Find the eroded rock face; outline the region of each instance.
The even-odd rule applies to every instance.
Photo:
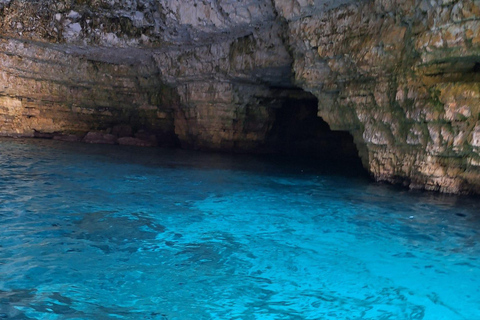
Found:
[[[333,128],[350,131],[354,136],[365,164],[377,179],[403,183],[413,188],[423,188],[448,192],[479,192],[479,152],[476,139],[479,126],[480,101],[478,65],[480,47],[478,42],[480,3],[476,1],[371,1],[353,4],[290,23],[290,42],[294,52],[294,69],[297,83],[319,97],[319,113]]]
[[[480,193],[480,2],[471,0],[368,0],[363,1],[293,0],[193,0],[185,1],[115,0],[26,2],[17,0],[2,0],[0,4],[0,129],[1,135],[32,136],[102,143],[114,143],[150,146],[179,144],[189,148],[247,151],[271,151],[279,146],[276,124],[286,103],[294,106],[305,98],[299,87],[318,98],[318,114],[335,130],[349,131],[353,137],[364,165],[376,179],[432,190],[457,193]]]
[[[50,138],[65,140],[81,140],[85,138],[87,142],[100,142],[100,138],[90,139],[85,134],[93,130],[105,134],[111,134],[119,124],[129,124],[132,136],[139,131],[145,130],[158,137],[162,145],[174,145],[177,139],[173,133],[174,124],[173,117],[174,110],[178,103],[178,98],[175,90],[166,87],[158,80],[158,72],[154,66],[141,64],[132,65],[103,63],[77,56],[44,46],[12,39],[0,39],[0,134],[7,136],[20,136]],[[114,139],[107,140],[114,143],[116,138],[121,136],[116,134]]]

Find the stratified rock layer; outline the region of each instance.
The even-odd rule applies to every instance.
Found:
[[[334,129],[350,131],[354,136],[365,164],[377,179],[403,183],[411,187],[457,193],[462,192],[478,192],[480,187],[478,142],[480,102],[479,71],[479,25],[480,3],[475,1],[373,1],[354,4],[289,23],[291,46],[294,51],[294,67],[297,84],[314,93],[319,99],[319,113]]]
[[[0,7],[0,134],[14,136],[32,136],[99,143],[114,143],[145,146],[178,144],[189,148],[265,152],[282,151],[281,143],[285,138],[284,150],[293,145],[279,129],[279,123],[287,127],[286,115],[298,122],[305,110],[303,106],[315,96],[318,100],[318,114],[335,130],[348,131],[352,135],[363,163],[376,179],[404,184],[411,187],[455,193],[480,193],[480,2],[469,0],[380,0],[358,1],[289,0],[125,1],[114,0],[29,2],[14,0],[2,0]],[[346,141],[340,136],[333,137],[325,132],[309,135],[298,145],[312,146],[309,141],[315,138],[329,153]]]
[[[121,125],[128,125],[131,136],[148,133],[162,145],[173,145],[176,141],[173,131],[173,111],[179,100],[175,91],[162,85],[158,78],[158,72],[146,65],[123,65],[103,63],[76,56],[36,44],[9,39],[0,39],[0,134],[7,136],[18,136],[52,138],[64,140],[79,140],[83,139],[87,142],[97,142],[114,143],[121,134],[116,133]],[[85,133],[93,130],[98,131],[97,137],[93,139]],[[112,134],[113,129],[114,137],[99,139],[98,134]]]

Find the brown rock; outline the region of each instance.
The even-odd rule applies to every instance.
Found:
[[[85,136],[82,141],[87,143],[104,144],[114,144],[118,141],[115,135],[103,133],[101,132],[88,132]]]

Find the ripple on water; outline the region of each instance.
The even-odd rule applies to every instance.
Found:
[[[208,154],[182,151],[68,144],[50,141],[0,140],[0,318],[17,319],[379,319],[480,319],[479,199],[410,192],[371,183],[360,175],[330,174],[328,169],[265,158]]]

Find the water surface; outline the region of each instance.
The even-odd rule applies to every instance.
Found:
[[[480,319],[480,201],[476,199],[407,191],[373,183],[345,167],[334,172],[324,164],[286,161],[275,158],[205,154],[195,152],[62,143],[51,141],[5,139],[0,142],[0,319],[255,319],[429,319],[433,320]]]

